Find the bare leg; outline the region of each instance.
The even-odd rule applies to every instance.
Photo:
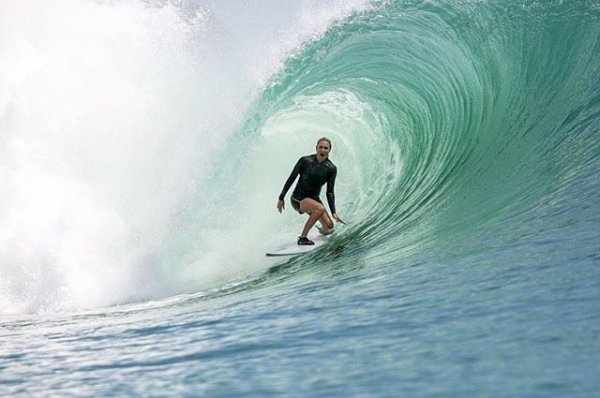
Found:
[[[323,230],[326,231],[330,230],[334,228],[334,224],[332,220],[327,211],[325,211],[319,220],[323,226]]]
[[[320,219],[325,215],[329,217],[326,213],[326,211],[323,205],[317,201],[309,198],[304,198],[300,203],[300,212],[309,214],[309,217],[305,225],[301,234],[301,237],[307,237],[309,230],[315,225],[316,221]]]

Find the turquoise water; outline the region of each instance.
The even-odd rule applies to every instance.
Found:
[[[226,396],[593,397],[600,388],[596,370],[600,349],[600,4],[584,1],[512,1],[258,2],[251,6],[236,3],[186,2],[176,5],[157,2],[104,4],[31,2],[28,7],[0,3],[6,21],[29,15],[27,28],[3,24],[0,57],[11,61],[1,68],[0,185],[7,194],[0,201],[0,393],[9,396]],[[295,238],[304,220],[289,209],[279,216],[274,208],[279,190],[297,158],[312,151],[317,138],[326,134],[333,140],[332,159],[338,167],[337,205],[348,226],[340,226],[327,245],[305,256],[281,260],[265,259],[264,251]],[[83,23],[66,20],[40,17],[69,8]]]

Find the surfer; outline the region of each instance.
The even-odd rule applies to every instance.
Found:
[[[330,138],[322,137],[317,141],[316,154],[304,156],[299,159],[288,178],[278,199],[277,208],[280,214],[285,207],[284,197],[298,176],[300,176],[291,198],[292,207],[301,214],[305,213],[309,215],[301,234],[297,241],[298,245],[314,245],[314,242],[307,238],[308,233],[318,220],[322,226],[319,230],[321,234],[328,234],[333,232],[334,224],[319,197],[321,187],[327,183],[326,194],[327,200],[333,219],[341,223],[345,222],[336,214],[334,188],[337,171],[336,166],[328,159],[332,146]]]

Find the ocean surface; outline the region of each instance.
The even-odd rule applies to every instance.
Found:
[[[595,0],[424,0],[368,1],[316,0],[196,1],[0,0],[0,395],[8,397],[164,397],[599,397],[600,352],[600,3]],[[280,216],[275,207],[280,189],[299,156],[312,153],[319,136],[332,138],[331,160],[338,166],[336,193],[338,213],[346,220],[325,245],[303,256],[279,259],[265,258],[265,252],[296,240],[305,219],[289,206]]]

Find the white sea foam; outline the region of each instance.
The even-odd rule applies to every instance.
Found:
[[[271,2],[268,15],[262,9],[246,9],[235,2],[182,2],[153,5],[146,2],[102,2],[71,0],[28,0],[0,3],[0,247],[0,313],[60,311],[101,306],[204,288],[240,274],[261,237],[249,234],[247,222],[239,230],[234,222],[184,226],[190,209],[204,194],[203,190],[233,133],[264,82],[301,43],[323,33],[332,22],[367,4],[363,1]],[[198,242],[184,247],[172,237],[198,227]],[[230,198],[222,198],[222,202],[212,205],[217,213]]]

